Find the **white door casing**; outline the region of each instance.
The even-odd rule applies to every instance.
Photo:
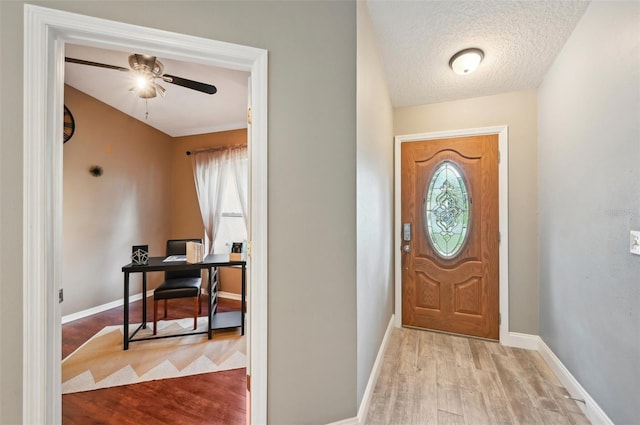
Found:
[[[194,61],[215,66],[251,72],[252,130],[248,145],[250,161],[250,197],[249,202],[252,255],[248,260],[248,286],[252,297],[249,305],[250,353],[249,361],[252,375],[251,422],[258,424],[267,423],[267,149],[267,50],[260,49],[111,21],[27,4],[24,8],[23,212],[23,423],[32,424],[41,423],[53,424],[61,422],[61,394],[60,353],[61,315],[56,294],[61,287],[62,207],[62,120],[56,118],[62,116],[64,73],[64,45],[70,43],[119,50],[153,52],[159,56],[186,61]]]
[[[499,180],[499,219],[500,245],[499,250],[499,292],[500,296],[499,309],[501,318],[500,331],[500,343],[506,345],[513,345],[509,339],[508,265],[508,132],[508,126],[501,126],[403,135],[395,136],[394,173],[394,251],[395,273],[395,327],[402,327],[402,264],[401,245],[402,241],[401,228],[401,161],[400,147],[402,143],[443,139],[449,138],[493,134],[498,134],[499,162],[498,166]]]

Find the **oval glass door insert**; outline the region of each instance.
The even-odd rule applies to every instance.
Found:
[[[426,233],[431,244],[437,254],[446,259],[450,259],[456,256],[462,249],[466,241],[469,229],[470,215],[468,189],[460,169],[452,161],[445,161],[436,168],[429,183],[424,204],[424,216]]]

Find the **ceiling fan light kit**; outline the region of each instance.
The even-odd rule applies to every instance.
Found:
[[[153,56],[137,54],[129,55],[128,61],[133,72],[137,74],[136,79],[136,86],[131,89],[142,99],[147,99],[156,97],[158,93],[164,98],[166,90],[154,81],[157,78],[163,79],[163,75],[164,67],[162,63]]]
[[[130,66],[132,70],[139,71],[143,73],[153,74],[152,75],[157,78],[161,76],[164,70],[163,64],[153,56],[137,54],[133,54],[128,57],[128,61]]]
[[[167,92],[163,87],[156,83],[151,79],[141,76],[137,77],[135,85],[128,90],[133,92],[143,99],[148,99],[156,97],[159,93],[163,98]]]
[[[477,69],[484,57],[484,53],[481,49],[475,48],[469,48],[460,51],[453,55],[449,61],[449,65],[454,72],[459,75],[466,75],[471,73]]]

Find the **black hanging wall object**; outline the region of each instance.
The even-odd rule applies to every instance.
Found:
[[[69,109],[66,105],[64,105],[63,128],[63,143],[66,143],[73,135],[75,131],[75,122],[74,118]]]
[[[89,168],[89,172],[92,176],[96,177],[100,177],[103,173],[103,168],[97,165],[94,165]]]

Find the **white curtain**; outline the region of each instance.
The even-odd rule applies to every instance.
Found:
[[[248,230],[248,212],[247,201],[248,179],[248,152],[247,147],[241,147],[241,148],[230,149],[229,158],[230,170],[233,174],[235,178],[236,187],[242,210],[245,226]]]
[[[192,161],[195,184],[206,236],[208,243],[208,253],[213,255],[213,243],[220,220],[221,214],[221,190],[225,185],[225,181],[227,174],[226,170],[228,162],[228,150],[212,150],[208,151],[194,152],[192,155]]]
[[[213,150],[206,150],[192,153],[192,161],[194,178],[201,214],[203,220],[208,247],[208,253],[213,254],[217,232],[219,228],[222,212],[223,191],[226,187],[226,179],[233,175],[246,229],[248,226],[248,208],[247,201],[248,179],[248,152],[245,146],[225,149]]]

